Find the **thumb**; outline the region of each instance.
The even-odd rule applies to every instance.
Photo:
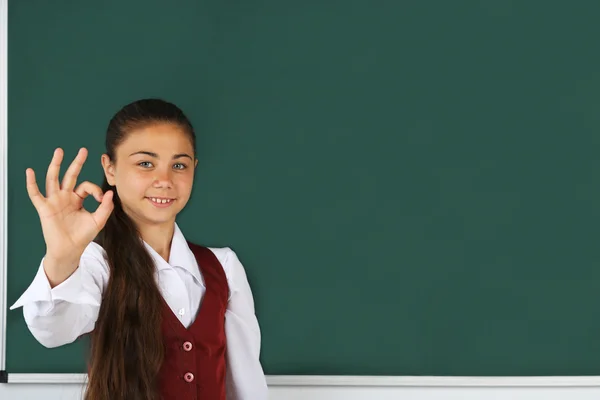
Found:
[[[113,196],[113,191],[110,190],[103,194],[102,200],[95,212],[92,215],[99,229],[103,228],[107,221],[114,208],[114,205],[112,200]]]

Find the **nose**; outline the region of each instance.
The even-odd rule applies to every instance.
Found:
[[[171,173],[172,173],[170,169],[160,169],[156,168],[153,185],[156,188],[172,188],[172,178]]]

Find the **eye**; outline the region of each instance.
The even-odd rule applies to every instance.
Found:
[[[175,164],[174,164],[173,168],[176,169],[182,170],[187,168],[187,166],[185,164],[181,163],[177,163]]]
[[[152,163],[147,161],[143,161],[139,163],[138,164],[138,165],[144,168],[148,168],[152,167]]]

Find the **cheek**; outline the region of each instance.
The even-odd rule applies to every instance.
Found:
[[[130,194],[135,194],[144,193],[147,188],[151,182],[148,184],[149,178],[148,174],[141,174],[134,171],[130,171],[116,176],[117,185],[121,191]]]
[[[190,175],[181,175],[177,177],[174,181],[179,193],[182,194],[187,194],[191,193],[192,188],[193,184],[193,174],[188,174]]]

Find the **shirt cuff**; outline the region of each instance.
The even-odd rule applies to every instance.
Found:
[[[99,302],[92,296],[84,290],[84,284],[82,278],[83,271],[78,267],[71,276],[61,283],[53,288],[51,287],[43,267],[43,259],[34,279],[28,288],[14,304],[10,308],[11,310],[37,302],[42,314],[49,313],[57,302],[62,301],[79,304],[87,304],[99,306]]]

